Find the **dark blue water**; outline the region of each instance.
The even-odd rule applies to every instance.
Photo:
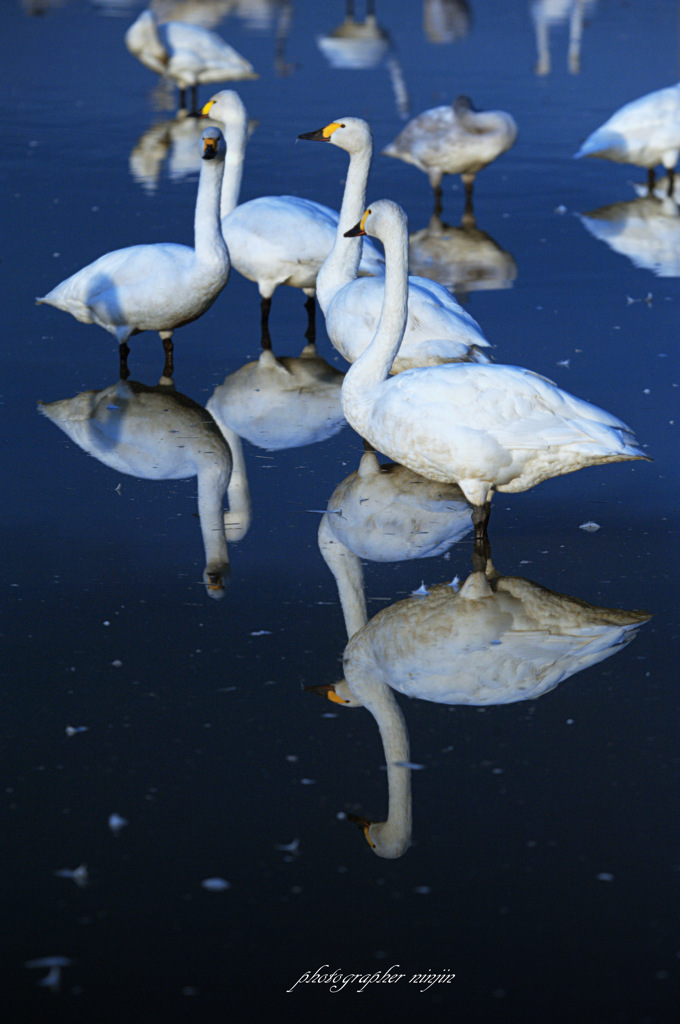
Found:
[[[324,441],[270,451],[242,442],[253,516],[243,539],[230,545],[231,577],[222,602],[206,597],[195,480],[148,480],[122,475],[81,452],[35,406],[114,384],[119,376],[115,339],[33,299],[103,252],[136,242],[191,241],[196,182],[171,146],[142,181],[131,155],[147,132],[172,116],[152,74],[127,52],[122,39],[140,4],[5,2],[0,7],[3,66],[4,435],[3,709],[2,996],[8,1020],[225,1020],[262,1012],[284,1020],[306,1016],[471,1022],[671,1022],[679,999],[677,773],[678,279],[658,274],[590,234],[576,215],[634,199],[640,169],[571,159],[584,137],[621,104],[677,80],[677,4],[664,2],[587,4],[578,75],[567,68],[568,26],[563,17],[550,27],[551,70],[538,76],[532,4],[459,3],[458,38],[438,43],[425,35],[421,4],[379,2],[377,14],[392,47],[376,67],[355,71],[330,67],[316,41],[343,21],[343,3],[272,4],[260,24],[246,16],[248,5],[175,5],[217,9],[211,24],[257,67],[261,79],[238,87],[256,127],[249,144],[242,197],[293,192],[339,207],[347,157],[333,148],[295,145],[297,135],[349,114],[370,120],[378,151],[400,131],[405,93],[412,114],[466,92],[479,107],[510,110],[521,128],[515,147],[479,175],[475,189],[476,222],[515,267],[506,287],[468,291],[464,302],[495,347],[495,360],[531,367],[629,422],[654,461],[588,469],[495,501],[489,536],[497,571],[600,608],[646,611],[635,638],[538,699],[478,709],[399,697],[411,741],[413,844],[396,861],[377,858],[345,813],[387,816],[387,782],[380,733],[369,712],[332,706],[302,688],[339,680],[347,637],[336,584],[318,549],[319,518],[336,486],[359,466],[363,443],[347,426]],[[175,335],[175,387],[203,406],[223,379],[260,354],[260,312],[256,286],[234,274],[211,310]],[[362,564],[369,618],[426,585],[467,578],[473,549],[469,535],[435,558]],[[433,201],[424,174],[376,154],[367,199],[393,198],[405,207],[412,232],[428,225]],[[270,324],[274,353],[296,358],[305,344],[306,317],[301,293],[281,287],[274,296]],[[131,378],[155,386],[163,366],[159,339],[148,332],[131,340]],[[405,979],[331,992],[329,983],[294,983],[307,972],[373,975],[398,965]],[[445,179],[443,221],[460,225],[464,199],[459,179]],[[68,957],[58,992],[36,984],[49,970],[24,964],[54,955]],[[330,344],[317,314],[317,353],[340,372],[347,368]],[[423,991],[408,979],[421,973],[456,975]],[[88,886],[54,874],[87,864]],[[224,891],[206,891],[201,881],[218,876],[230,884]],[[115,812],[128,822],[116,835],[107,822]]]

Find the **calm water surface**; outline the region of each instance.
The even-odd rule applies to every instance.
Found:
[[[413,845],[396,860],[378,858],[345,815],[387,816],[388,780],[379,727],[370,712],[335,706],[302,689],[339,680],[347,633],[336,580],[319,549],[318,526],[334,489],[360,465],[362,441],[332,414],[342,363],[317,316],[317,351],[331,380],[323,427],[310,426],[301,392],[263,437],[257,423],[242,422],[241,539],[230,544],[231,578],[222,602],[206,596],[195,479],[156,481],[130,477],[87,456],[35,407],[117,383],[116,341],[33,299],[105,251],[136,242],[191,241],[197,175],[190,123],[173,121],[174,96],[125,50],[122,35],[141,8],[136,2],[1,3],[3,111],[5,507],[3,728],[2,996],[10,1020],[225,1020],[263,1011],[277,1019],[370,1017],[465,1022],[666,1022],[678,1019],[677,638],[678,221],[631,205],[641,170],[571,159],[583,138],[621,104],[678,78],[678,8],[669,0],[585,2],[582,38],[569,47],[570,3],[377,3],[387,41],[374,66],[351,70],[333,66],[318,43],[344,20],[341,2],[158,4],[181,18],[202,14],[261,74],[238,88],[256,125],[249,145],[242,195],[297,193],[339,207],[347,157],[335,149],[294,144],[297,135],[349,114],[369,119],[377,142],[367,200],[389,197],[404,205],[427,266],[452,282],[494,346],[496,360],[528,366],[629,421],[654,462],[608,466],[553,480],[523,495],[496,497],[490,531],[494,566],[512,585],[541,665],[586,605],[647,613],[609,618],[598,659],[571,663],[560,686],[538,699],[473,708],[399,696],[411,748],[398,785],[411,789]],[[476,286],[460,284],[461,235],[449,232],[455,258],[426,247],[433,201],[424,174],[377,154],[412,114],[462,93],[481,107],[510,110],[521,128],[516,146],[476,179]],[[381,550],[343,557],[351,572],[369,618],[407,599],[413,590],[468,578],[471,540],[446,502],[430,512],[421,536],[442,535],[427,559],[395,511]],[[199,404],[261,351],[257,288],[234,273],[209,313],[176,333],[175,389]],[[453,605],[437,667],[457,678],[488,668],[507,609],[496,620],[467,622]],[[306,345],[302,294],[281,287],[274,297],[270,325],[274,353],[296,359]],[[161,376],[162,352],[157,336],[144,334],[131,341],[130,378],[153,387]],[[413,635],[413,671],[433,669],[418,612],[382,641],[382,661],[399,658],[396,638]],[[345,974],[404,973],[397,983],[344,987],[294,982],[320,968]],[[463,197],[459,179],[445,179],[442,233],[461,224]],[[68,958],[58,992],[39,984],[49,970],[24,964],[50,955]],[[498,683],[508,686],[530,655],[519,645]],[[423,972],[456,976],[423,990],[408,979]],[[429,495],[412,486],[409,509],[423,509]],[[62,875],[86,864],[89,885]],[[598,220],[578,217],[623,203]],[[229,883],[217,891],[201,884],[216,877]]]

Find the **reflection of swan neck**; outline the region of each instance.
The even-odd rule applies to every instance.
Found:
[[[223,576],[229,573],[229,560],[223,515],[223,496],[228,484],[231,470],[231,459],[213,459],[204,467],[199,469],[197,476],[198,488],[198,509],[206,559],[204,580],[211,596],[221,597],[223,593]]]
[[[335,514],[332,510],[322,516],[318,534],[319,547],[323,557],[335,578],[341,603],[348,638],[352,637],[366,622],[367,618],[363,572],[360,559],[343,544],[335,535],[330,524],[330,516]]]
[[[228,511],[224,512],[224,527],[228,541],[233,542],[241,540],[248,531],[252,517],[252,502],[247,475],[242,441],[240,436],[222,422],[217,421],[220,430],[228,443],[232,454],[232,472],[227,491],[228,505]]]
[[[403,714],[390,687],[379,679],[375,679],[376,669],[370,658],[365,660],[361,656],[361,637],[358,643],[349,642],[345,655],[345,671],[351,678],[351,689],[354,695],[374,717],[378,726],[383,744],[387,769],[388,789],[388,813],[386,821],[371,823],[366,830],[366,837],[377,855],[387,858],[399,858],[410,845],[412,826],[411,797],[411,770],[408,764],[410,755],[408,733]],[[358,649],[359,657],[354,654]]]
[[[345,238],[343,234],[358,222],[364,211],[366,199],[366,188],[372,157],[372,138],[369,128],[364,144],[351,153],[335,241],[330,253],[319,271],[316,284],[318,301],[324,312],[338,289],[356,278],[361,260],[362,246],[361,238]]]

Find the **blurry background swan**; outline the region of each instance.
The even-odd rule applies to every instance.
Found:
[[[561,27],[568,22],[567,68],[573,75],[581,71],[581,52],[583,31],[586,20],[594,14],[598,0],[533,0],[530,4],[530,13],[534,24],[537,54],[537,61],[535,69],[537,75],[548,75],[552,69],[550,39],[553,29]]]

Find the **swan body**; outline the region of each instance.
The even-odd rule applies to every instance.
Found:
[[[357,227],[380,238],[386,249],[386,272],[383,309],[373,341],[346,374],[342,389],[342,406],[349,424],[372,446],[399,463],[432,480],[458,483],[468,501],[483,510],[493,491],[521,492],[544,480],[588,466],[607,462],[647,458],[637,445],[630,429],[620,419],[559,389],[555,384],[528,370],[514,366],[458,364],[415,369],[387,378],[406,323],[407,223],[403,210],[388,199],[372,204]],[[472,517],[484,528],[486,512]]]
[[[206,405],[222,429],[228,427],[253,444],[269,451],[302,446],[329,438],[345,426],[340,397],[343,374],[317,355],[314,345],[307,345],[298,358],[275,356],[270,349],[264,349],[257,361],[248,363],[229,376],[216,389]]]
[[[612,250],[625,256],[638,268],[650,270],[658,277],[680,277],[680,209],[673,198],[666,195],[661,199],[655,193],[631,201],[613,204],[578,216],[581,222],[591,235],[607,244]]]
[[[680,82],[678,84],[652,92],[625,105],[618,110],[601,126],[588,136],[576,154],[576,158],[587,156],[604,158],[617,163],[628,163],[647,168],[649,173],[649,187],[651,192],[654,182],[654,168],[661,163],[669,174],[668,195],[673,195],[674,172],[680,153]]]
[[[125,43],[128,50],[150,69],[173,80],[180,90],[180,107],[185,106],[185,90],[190,87],[193,91],[193,107],[196,108],[196,90],[198,85],[233,80],[255,79],[259,78],[251,64],[217,34],[202,26],[173,20],[160,26],[152,11],[147,9],[141,13],[125,34]]]
[[[428,109],[411,120],[394,140],[381,151],[383,155],[394,157],[415,166],[426,174],[435,193],[437,213],[441,205],[441,183],[445,174],[460,174],[470,201],[476,174],[515,144],[518,132],[516,123],[509,113],[502,111],[477,111],[467,96],[460,96],[451,104]]]
[[[245,106],[234,90],[222,90],[203,106],[202,114],[224,126],[228,145],[221,204],[222,229],[234,268],[246,278],[257,283],[265,312],[276,288],[283,284],[301,289],[309,297],[315,296],[317,275],[335,241],[339,215],[336,211],[306,198],[294,196],[261,196],[238,205],[247,139],[248,116]],[[358,273],[362,275],[383,274],[384,260],[374,244],[364,246]]]
[[[223,576],[230,571],[222,500],[232,478],[232,451],[209,412],[168,385],[150,387],[137,382],[122,380],[104,389],[85,391],[69,399],[38,405],[38,409],[84,451],[115,471],[146,479],[182,479],[196,476],[198,485],[198,509],[206,559],[204,580],[209,596],[219,598],[224,594]]]
[[[219,206],[226,145],[221,132],[214,127],[203,130],[201,141],[202,159],[195,213],[195,233],[194,248],[173,243],[158,243],[133,246],[107,253],[59,284],[46,295],[35,300],[69,312],[80,322],[97,324],[116,336],[119,346],[125,346],[131,336],[146,330],[158,331],[171,359],[172,335],[175,329],[197,319],[212,305],[227,281],[230,268],[229,254],[220,229]],[[172,363],[166,367],[166,375],[172,377]]]
[[[357,118],[342,118],[317,131],[300,135],[304,139],[327,142],[348,151],[350,159],[336,238],[332,249],[317,278],[317,296],[325,317],[327,333],[334,347],[352,364],[370,343],[380,316],[384,291],[384,277],[357,278],[357,269],[360,252],[356,238],[346,238],[346,231],[355,224],[364,211],[366,186],[372,155],[372,135],[367,122]],[[402,345],[392,367],[393,374],[413,367],[458,361],[489,362],[489,357],[484,350],[490,346],[478,324],[443,286],[426,278],[410,277],[408,281],[408,318]]]

